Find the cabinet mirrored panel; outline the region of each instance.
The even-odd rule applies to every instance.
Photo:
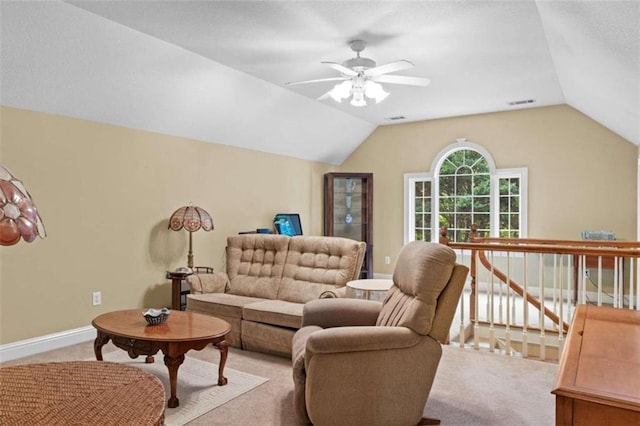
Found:
[[[372,252],[373,248],[372,235],[372,216],[373,210],[372,197],[373,173],[327,173],[324,177],[324,234],[328,236],[338,236],[366,242],[367,248],[360,278],[373,278],[373,264]]]

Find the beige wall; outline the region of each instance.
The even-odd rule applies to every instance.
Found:
[[[403,243],[403,173],[428,171],[435,156],[459,137],[485,147],[493,157],[498,168],[528,167],[529,199],[528,224],[529,238],[578,239],[582,230],[613,230],[619,239],[636,240],[637,163],[638,148],[567,105],[384,126],[377,129],[340,167],[340,171],[374,172],[374,271],[380,273],[391,274],[395,258]],[[383,260],[388,255],[392,260],[391,265],[384,265]]]
[[[106,311],[129,308],[167,306],[170,302],[170,282],[163,277],[165,270],[186,264],[188,233],[167,230],[168,218],[175,209],[192,201],[213,215],[215,229],[210,232],[199,231],[193,234],[195,263],[221,269],[226,236],[270,225],[274,214],[280,212],[300,212],[305,233],[318,234],[322,233],[322,176],[328,165],[258,152],[62,117],[3,107],[0,111],[2,160],[25,184],[36,202],[48,233],[47,239],[0,248],[0,343],[6,343],[89,325],[92,318]],[[90,306],[93,291],[102,291],[102,306]]]
[[[116,309],[169,305],[171,284],[164,278],[164,270],[186,264],[187,233],[166,230],[168,218],[176,208],[191,201],[212,213],[216,230],[193,234],[195,263],[221,269],[226,236],[268,225],[276,212],[300,212],[305,234],[322,234],[322,175],[333,168],[329,165],[68,118],[1,107],[0,159],[25,183],[38,206],[48,232],[47,239],[0,248],[0,344],[86,326],[96,314]],[[428,171],[435,154],[461,137],[487,148],[500,168],[529,167],[529,236],[545,238],[577,238],[583,229],[612,229],[622,239],[636,239],[638,149],[567,105],[379,127],[340,167],[339,171],[374,172],[374,272],[391,274],[396,255],[403,244],[403,173]],[[102,291],[103,305],[91,307],[91,292]],[[383,265],[384,255],[392,256],[392,265]]]

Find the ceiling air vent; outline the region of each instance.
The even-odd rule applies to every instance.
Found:
[[[527,99],[523,100],[520,100],[508,102],[508,105],[513,106],[515,106],[529,104],[535,103],[535,100],[533,99]]]
[[[386,120],[388,121],[392,121],[403,120],[407,118],[404,116],[393,116],[391,117],[387,117]]]

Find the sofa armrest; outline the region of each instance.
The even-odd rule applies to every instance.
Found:
[[[346,298],[347,288],[346,286],[341,286],[343,287],[338,287],[334,289],[325,291],[320,294],[319,298],[323,299],[326,298]]]
[[[323,328],[353,326],[362,326],[375,325],[382,306],[380,302],[357,299],[341,298],[331,298],[327,299],[318,299],[307,302],[303,307],[302,326],[311,325],[316,325]]]
[[[228,287],[229,279],[226,273],[218,272],[219,273],[205,274],[194,274],[187,277],[186,279],[192,294],[217,293],[224,293]]]
[[[315,354],[325,354],[355,352],[387,350],[395,350],[412,347],[418,344],[424,337],[405,327],[361,326],[355,327],[340,327],[321,330],[316,332],[309,336],[306,347],[306,358],[308,359]]]

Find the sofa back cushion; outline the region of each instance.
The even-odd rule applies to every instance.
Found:
[[[276,299],[286,257],[289,237],[281,235],[249,234],[228,237],[226,251],[226,269],[229,280],[229,286],[228,293],[238,295],[271,299]]]
[[[431,329],[439,296],[449,281],[456,262],[456,255],[449,247],[435,243],[415,241],[405,245],[400,251],[393,275],[394,286],[388,291],[376,324],[380,326],[406,326],[421,335],[428,335]]]
[[[362,265],[366,243],[339,237],[303,236],[296,236],[290,238],[288,251],[282,279],[277,298],[291,302],[303,303],[318,298],[325,291],[345,286],[348,281],[357,279]]]

